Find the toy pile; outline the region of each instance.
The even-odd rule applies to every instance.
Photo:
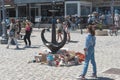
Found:
[[[46,50],[42,52],[37,53],[39,54],[35,54],[35,62],[39,62],[44,64],[44,63],[49,65],[50,66],[57,66],[55,67],[60,66],[65,66],[78,65],[82,63],[83,60],[84,62],[85,56],[85,55],[80,52],[71,51],[64,49],[59,50],[56,54],[52,54],[51,51],[47,50]]]

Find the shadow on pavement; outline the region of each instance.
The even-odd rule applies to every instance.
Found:
[[[41,45],[34,45],[30,47],[28,46],[28,47],[26,47],[26,48],[40,48],[41,47]],[[25,48],[25,47],[24,48]]]
[[[32,49],[36,48],[40,48],[41,45],[35,45],[37,46],[33,46],[29,47],[30,46],[26,47],[24,47],[20,48],[22,47],[12,49],[15,50],[25,50],[27,48],[31,48]],[[9,49],[10,49],[10,48],[9,47]]]
[[[99,77],[96,79],[85,79],[88,80],[116,80],[114,79],[113,79],[105,77]]]
[[[16,48],[13,50],[25,50],[25,48]]]
[[[29,48],[41,48],[38,46],[33,46],[31,47],[26,47]]]
[[[70,40],[69,43],[78,43],[80,41],[76,41]]]
[[[37,37],[34,35],[30,36],[33,37]]]

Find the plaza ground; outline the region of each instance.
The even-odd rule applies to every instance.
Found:
[[[79,76],[83,68],[83,63],[82,65],[66,67],[51,67],[46,65],[42,65],[39,63],[32,63],[28,64],[28,60],[29,61],[34,59],[34,53],[36,52],[40,52],[47,48],[43,45],[43,43],[41,39],[41,29],[36,29],[38,28],[34,29],[32,34],[31,36],[32,44],[31,48],[22,48],[24,47],[24,43],[23,40],[19,40],[19,45],[20,49],[16,50],[14,45],[10,46],[10,48],[8,49],[6,49],[6,44],[0,44],[0,80],[77,80],[76,77]],[[120,34],[119,32],[118,36],[96,36],[96,41],[95,54],[95,58],[97,63],[98,79],[99,80],[120,80],[120,74],[107,73],[103,73],[107,70],[112,68],[119,69],[120,69],[120,47]],[[71,42],[66,44],[65,44],[64,48],[68,48],[70,50],[78,51],[83,53],[84,52],[83,50],[84,46],[85,38],[86,33],[85,33],[81,35],[80,32],[81,31],[72,31],[71,34]],[[86,78],[90,76],[92,72],[92,68],[91,64],[90,64],[86,77]],[[51,39],[51,32],[46,32],[45,35],[46,39],[49,40]]]

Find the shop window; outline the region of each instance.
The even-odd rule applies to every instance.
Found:
[[[12,9],[8,9],[6,12],[6,16],[9,17],[15,17],[15,15],[16,17],[15,12],[16,14],[15,9],[11,8]]]
[[[120,6],[116,6],[115,5],[114,10],[118,10],[119,15],[120,13]]]
[[[111,12],[111,8],[109,7],[99,7],[99,12],[102,14],[107,14],[110,10]]]
[[[90,9],[91,11],[90,6],[87,6],[81,5],[81,15],[83,16],[91,14],[90,13]]]
[[[66,15],[76,15],[78,10],[77,9],[77,3],[68,3],[70,4],[66,4]]]
[[[19,6],[18,9],[18,16],[21,17],[25,17],[26,15],[26,6]]]

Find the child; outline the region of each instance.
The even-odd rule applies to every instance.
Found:
[[[95,50],[94,52],[95,43],[96,43],[95,31],[92,25],[88,26],[87,29],[88,35],[86,37],[85,46],[84,50],[85,52],[85,61],[83,70],[81,76],[80,74],[80,79],[84,80],[85,79],[85,75],[86,75],[89,63],[90,60],[93,67],[93,73],[92,77],[97,78],[97,74],[96,65],[94,54]]]
[[[52,52],[48,53],[47,58],[47,62],[49,66],[53,66],[54,56],[50,53]]]

